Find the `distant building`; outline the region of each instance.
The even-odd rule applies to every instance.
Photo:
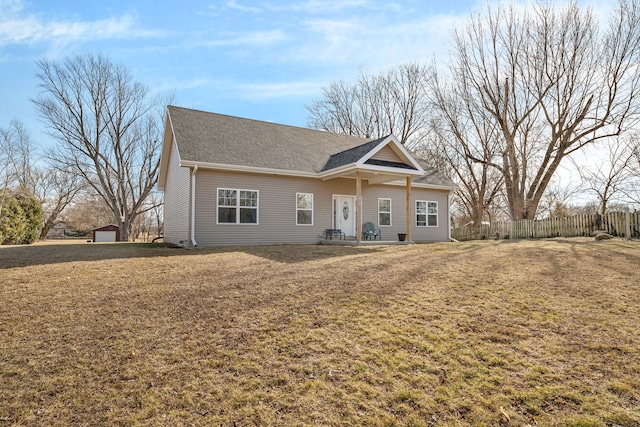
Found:
[[[73,231],[66,223],[61,222],[56,224],[50,229],[48,233],[45,237],[45,239],[60,239],[64,238],[67,233]]]

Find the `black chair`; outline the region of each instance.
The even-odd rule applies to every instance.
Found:
[[[345,238],[345,233],[342,232],[341,229],[326,229],[325,232],[325,240],[333,240],[334,236],[339,238],[340,240],[344,240]]]

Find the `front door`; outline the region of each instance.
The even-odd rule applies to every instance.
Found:
[[[356,214],[355,210],[356,200],[355,196],[333,195],[333,218],[334,228],[341,229],[345,236],[355,237],[356,233],[356,224],[355,222]]]

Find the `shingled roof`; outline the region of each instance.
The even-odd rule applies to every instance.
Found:
[[[456,184],[435,168],[427,165],[423,162],[418,161],[421,165],[425,172],[424,176],[411,179],[414,183],[425,184],[436,186],[449,187],[453,188],[457,187]]]
[[[169,118],[181,161],[201,164],[238,166],[295,172],[318,173],[355,163],[384,141],[388,137],[377,139],[363,138],[225,115],[172,106],[167,106]],[[415,182],[453,187],[453,183],[433,168],[425,168],[426,176],[414,178]],[[408,165],[396,163],[383,166],[414,169]],[[370,159],[367,164],[375,164],[375,160]]]
[[[363,143],[355,147],[347,149],[331,155],[329,159],[322,169],[324,171],[332,169],[352,163],[354,163],[360,159],[382,142],[386,137]]]
[[[264,168],[318,173],[323,170],[332,155],[365,144],[372,140],[358,137],[335,134],[327,132],[272,123],[182,108],[169,105],[168,109],[181,160],[201,162],[214,164],[237,165]]]

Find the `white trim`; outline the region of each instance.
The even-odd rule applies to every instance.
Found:
[[[456,186],[451,186],[431,184],[421,183],[412,182],[411,187],[414,188],[435,189],[436,190],[447,190],[451,191],[456,190],[460,187]],[[390,181],[383,184],[386,185],[390,185],[406,187],[406,183],[402,181]]]
[[[451,215],[450,211],[451,201],[451,195],[449,192],[447,195],[447,219],[448,227],[447,225],[448,233],[448,240],[451,241]]]
[[[318,179],[327,180],[332,179],[347,172],[354,172],[358,169],[354,163],[320,173],[314,173],[298,171],[289,171],[277,169],[262,168],[199,162],[189,161],[180,161],[180,167],[193,167],[197,165],[202,169],[213,169],[233,172],[252,173],[275,175]],[[367,165],[367,168],[360,168],[360,170],[385,172],[404,177],[408,175],[422,176],[417,171],[405,170],[408,173],[403,173],[393,168],[386,168]],[[458,186],[453,186],[418,183],[412,182],[412,188],[419,188],[445,190],[455,190],[459,188]],[[396,180],[380,183],[386,185],[406,186],[405,182],[400,180]],[[355,177],[342,177],[348,179],[355,179]]]
[[[366,173],[369,172],[391,175],[399,177],[413,176],[420,177],[424,175],[424,173],[417,170],[373,165],[366,164],[362,165],[354,163],[320,173],[318,176],[326,181],[327,180],[335,178],[356,178],[344,176],[345,174],[354,173],[358,171]],[[376,183],[376,178],[371,178],[363,177],[364,180],[373,181],[372,183]],[[379,182],[380,183],[390,181],[390,179],[386,178],[384,180]]]
[[[179,159],[180,157],[178,148],[169,111],[167,106],[166,110],[165,125],[163,136],[161,151],[160,166],[158,177],[157,186],[159,190],[164,192],[164,189],[167,177],[169,159],[172,146],[175,145],[176,149],[176,153]],[[169,134],[171,139],[170,143],[165,143]]]
[[[424,170],[405,169],[364,164],[359,166],[357,163],[351,163],[340,167],[317,173],[300,171],[237,165],[231,165],[184,160],[179,162],[181,167],[193,167],[197,164],[201,169],[212,169],[232,172],[253,173],[274,175],[298,177],[313,178],[327,180],[349,173],[358,171],[377,172],[394,175],[401,177],[409,175],[414,176],[424,176]]]
[[[233,225],[252,226],[259,225],[259,205],[260,203],[259,190],[222,187],[216,187],[216,225]],[[219,190],[227,190],[236,192],[236,206],[223,206],[221,207],[236,208],[236,222],[220,222],[219,219]],[[252,207],[240,207],[240,191],[248,192],[252,192],[256,193],[256,221],[255,223],[246,223],[240,222],[240,209],[255,209]]]
[[[295,205],[296,221],[296,225],[299,226],[313,226],[314,224],[314,193],[302,192],[296,192]],[[311,195],[311,209],[306,209],[298,208],[298,196],[300,195]],[[298,222],[298,211],[311,211],[311,223],[309,224],[302,224]]]
[[[340,167],[331,169],[327,171],[321,172],[316,175],[316,177],[320,178],[325,181],[337,177],[346,173],[355,172],[357,167],[356,163],[349,163],[351,164],[344,165]],[[355,177],[352,178],[355,179]]]
[[[332,194],[331,208],[332,228],[338,228],[335,221],[337,213],[338,214],[341,207],[335,205],[335,201],[341,198],[348,198],[352,200],[353,207],[354,211],[351,217],[353,218],[353,222],[354,236],[348,236],[351,237],[357,237],[361,230],[359,230],[357,222],[357,196],[353,195],[343,194]],[[333,208],[337,208],[336,212]],[[345,231],[343,228],[342,230],[344,233]]]
[[[437,201],[428,201],[427,204],[427,227],[439,227],[439,222],[440,224],[439,217],[440,210],[439,207],[439,202]],[[429,203],[434,203],[436,212],[435,213],[435,218],[436,224],[435,226],[429,225],[429,216],[430,216],[434,215],[429,213]]]
[[[378,214],[378,227],[392,227],[392,198],[386,197],[379,197],[378,200],[377,210]],[[380,211],[380,200],[388,200],[389,202],[389,212],[384,212]],[[388,225],[384,225],[380,224],[380,214],[382,213],[388,213],[389,215],[389,223]]]
[[[319,178],[319,174],[315,173],[299,171],[293,171],[277,169],[257,167],[221,164],[185,160],[180,162],[180,166],[187,167],[192,167],[196,164],[205,169],[211,169],[234,172],[254,173],[274,175],[290,176],[297,177]]]
[[[196,207],[196,176],[198,169],[198,165],[195,165],[192,171],[191,176],[191,219],[190,223],[191,233],[191,241],[193,246],[198,246],[195,238],[195,221],[196,217],[195,213]]]
[[[415,227],[435,228],[439,227],[439,205],[438,201],[426,200],[415,200],[414,208],[415,206],[414,215],[414,223]],[[425,225],[418,225],[418,203],[425,203],[426,212],[419,215],[425,215]],[[434,214],[429,214],[429,203],[436,203],[436,215],[435,213],[436,221],[436,225],[429,225],[429,216]]]
[[[365,179],[367,180],[369,185],[374,185],[383,184],[394,180],[398,177],[394,176],[390,177],[390,174],[376,174],[372,177],[369,177]],[[405,176],[402,177],[405,178]]]
[[[363,171],[367,171],[382,172],[403,177],[408,175],[415,176],[424,176],[424,170],[419,170],[399,168],[366,164],[358,165],[357,170]]]
[[[357,161],[357,167],[363,167],[366,162],[384,147],[388,146],[402,159],[410,164],[415,168],[419,175],[424,175],[425,171],[420,165],[406,149],[396,138],[395,136],[391,134],[378,144],[374,149],[370,150],[367,154]],[[396,169],[394,168],[385,168],[388,169]]]

